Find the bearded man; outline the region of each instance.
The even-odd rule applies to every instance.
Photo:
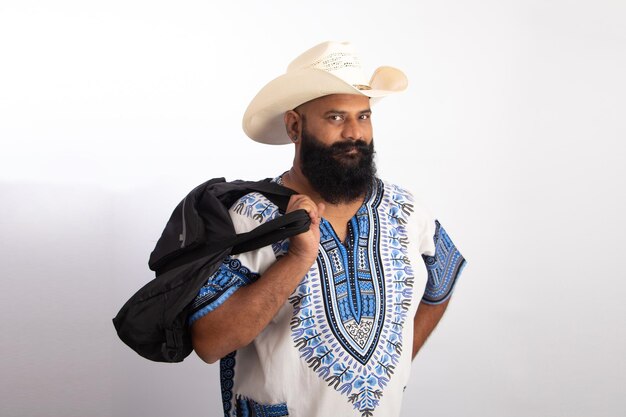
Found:
[[[252,101],[244,115],[243,128],[249,138],[267,144],[295,144],[294,165],[274,181],[297,192],[289,201],[287,213],[301,208],[308,212],[312,225],[307,232],[255,251],[228,257],[197,295],[190,321],[194,350],[208,364],[219,360],[224,416],[398,416],[412,360],[444,313],[455,283],[465,261],[441,226],[404,188],[380,180],[375,173],[371,102],[405,89],[408,81],[400,70],[381,66],[368,81],[363,75],[358,57],[349,43],[326,42],[308,50],[293,61],[285,74],[267,84]],[[278,208],[260,193],[249,193],[233,205],[229,213],[239,234],[281,215]]]

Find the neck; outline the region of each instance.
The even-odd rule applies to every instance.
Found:
[[[318,192],[314,190],[310,183],[298,167],[294,166],[282,176],[283,184],[300,194],[309,196],[316,204],[323,203],[325,206],[324,217],[332,226],[338,238],[343,242],[346,238],[348,229],[347,224],[356,213],[363,203],[365,195],[362,196],[350,202],[334,204],[323,199]]]
[[[311,185],[300,169],[294,166],[281,177],[284,185],[300,194],[309,196],[315,203],[323,203],[327,205],[330,204],[322,198],[319,194]]]

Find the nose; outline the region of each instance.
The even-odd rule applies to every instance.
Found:
[[[364,127],[360,124],[358,119],[351,117],[345,120],[343,127],[342,136],[344,139],[357,140],[364,140]]]

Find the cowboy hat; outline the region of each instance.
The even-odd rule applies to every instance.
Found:
[[[250,138],[258,142],[269,144],[284,144],[291,143],[286,131],[283,118],[285,112],[311,100],[331,94],[361,94],[376,99],[405,90],[408,84],[408,80],[403,72],[393,67],[383,66],[376,69],[368,81],[362,69],[360,61],[349,42],[324,42],[308,50],[296,58],[288,67],[286,73],[271,81],[261,89],[248,106],[243,118],[243,130]]]

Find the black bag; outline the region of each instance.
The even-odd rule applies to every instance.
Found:
[[[206,182],[192,190],[175,209],[150,257],[149,267],[156,272],[156,277],[133,295],[124,305],[112,321],[121,340],[143,357],[157,362],[180,362],[192,352],[191,336],[186,322],[190,312],[190,305],[210,275],[216,271],[227,255],[251,251],[292,236],[307,231],[311,220],[305,210],[294,211],[262,224],[248,233],[236,234],[228,210],[243,195],[255,191],[262,193],[284,213],[290,197],[295,192],[272,182],[268,179],[256,182],[242,181],[225,182],[224,178],[217,178]]]

